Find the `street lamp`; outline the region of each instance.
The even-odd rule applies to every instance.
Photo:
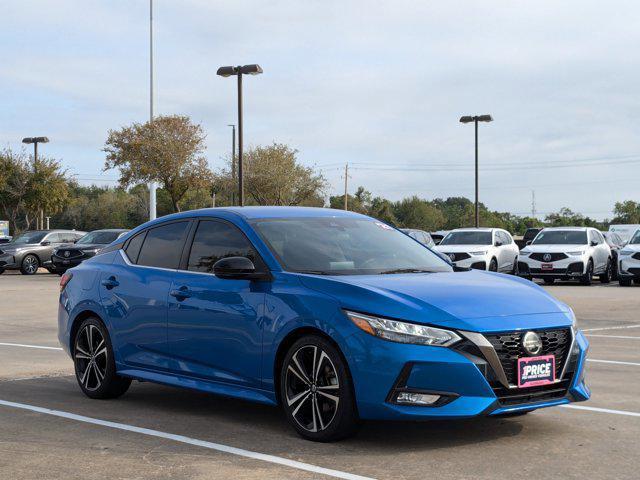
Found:
[[[236,128],[235,124],[229,124],[226,126],[232,127],[232,173],[232,183],[235,183],[236,175],[236,158],[235,160],[236,155],[235,151],[236,133]],[[235,192],[232,192],[232,204],[235,204]]]
[[[492,115],[484,114],[486,115],[474,116],[463,116],[459,119],[461,123],[469,123],[474,122],[475,128],[475,227],[479,228],[479,183],[478,178],[479,174],[478,169],[478,122],[489,122],[493,121]]]
[[[242,66],[226,66],[220,67],[217,71],[217,75],[224,77],[237,76],[238,94],[238,181],[239,205],[244,207],[243,174],[243,130],[242,107],[242,76],[247,74],[252,75],[257,75],[263,73],[262,68],[256,64],[251,64]]]
[[[46,137],[26,137],[22,139],[22,143],[27,144],[34,144],[34,171],[37,172],[38,160],[38,143],[48,143],[49,139]],[[43,228],[44,220],[43,216],[44,214],[42,209],[40,209],[39,214],[40,228]],[[38,223],[38,220],[35,221]]]

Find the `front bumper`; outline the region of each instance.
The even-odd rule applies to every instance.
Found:
[[[0,268],[9,270],[10,269],[15,269],[19,268],[19,265],[17,261],[15,256],[12,254],[3,254],[1,255],[0,256]]]
[[[575,336],[570,353],[565,361],[569,362],[563,376],[554,384],[543,387],[513,388],[505,395],[505,387],[498,382],[493,368],[485,357],[458,350],[454,347],[448,348],[400,344],[369,337],[363,333],[353,335],[347,339],[348,347],[352,353],[350,361],[359,414],[364,419],[400,420],[405,419],[421,420],[444,418],[464,418],[476,416],[493,415],[516,411],[526,411],[551,406],[586,400],[590,397],[590,392],[584,380],[584,367],[588,346],[586,338],[580,333]],[[394,404],[395,392],[401,390],[442,396],[433,406],[419,406]]]
[[[75,267],[79,265],[89,257],[84,257],[69,259],[62,258],[55,255],[51,256],[51,265],[58,271],[64,271],[71,268]]]
[[[486,255],[472,255],[467,253],[463,253],[463,255],[467,255],[470,257],[466,258],[457,259],[453,262],[457,267],[474,269],[481,270],[486,270],[489,263],[489,260]],[[459,255],[460,253],[456,254]]]
[[[582,257],[574,256],[568,258],[552,262],[542,262],[526,257],[520,257],[518,263],[518,270],[520,276],[536,278],[547,278],[564,279],[579,278],[585,274],[586,264]],[[547,267],[551,264],[551,268]]]
[[[633,254],[635,255],[627,256],[623,256],[619,257],[619,268],[618,273],[619,277],[626,279],[640,279],[640,258],[634,258],[638,253]]]

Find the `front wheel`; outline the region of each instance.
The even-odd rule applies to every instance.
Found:
[[[24,257],[22,261],[20,270],[23,275],[34,275],[38,270],[40,266],[40,261],[35,255],[29,254]]]
[[[607,263],[606,268],[602,275],[598,276],[601,283],[606,284],[610,283],[612,275],[611,269],[612,269],[611,259],[608,259]]]
[[[589,260],[587,265],[587,269],[585,274],[581,277],[580,282],[583,285],[591,285],[593,278],[593,272],[594,268],[593,261]]]
[[[511,274],[517,276],[519,275],[519,267],[518,262],[518,258],[517,256],[514,260],[514,264]]]
[[[116,372],[113,351],[108,332],[102,323],[96,318],[91,317],[84,320],[78,329],[74,341],[73,355],[76,377],[79,385],[85,395],[94,399],[103,399],[119,397],[127,391],[131,383],[131,379],[120,377]]]
[[[5,271],[5,269],[4,268],[0,268],[0,275],[4,273]]]
[[[335,346],[320,336],[310,335],[300,339],[289,349],[280,372],[280,399],[287,418],[299,435],[308,440],[323,442],[338,440],[352,435],[357,430],[358,418],[352,384],[345,361]]]
[[[497,260],[494,258],[492,258],[490,262],[488,270],[493,272],[497,272],[498,268]]]

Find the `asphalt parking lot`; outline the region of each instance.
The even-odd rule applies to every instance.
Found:
[[[87,399],[76,386],[71,360],[58,348],[56,311],[59,277],[44,273],[29,277],[6,272],[0,279],[0,478],[12,479],[53,478],[195,478],[296,478],[459,479],[547,478],[638,479],[640,459],[640,286],[621,288],[616,284],[585,286],[559,284],[545,288],[574,308],[581,328],[587,332],[591,345],[587,377],[593,392],[592,399],[573,408],[561,407],[541,410],[525,416],[507,419],[487,418],[452,422],[412,423],[366,423],[355,438],[332,444],[317,444],[302,440],[289,428],[278,409],[146,383],[134,383],[128,393],[118,400],[100,401]]]

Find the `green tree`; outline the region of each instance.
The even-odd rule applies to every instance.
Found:
[[[622,202],[615,202],[614,213],[615,216],[612,223],[632,224],[640,224],[640,203],[631,200],[627,200]]]
[[[213,175],[203,155],[205,149],[204,140],[205,136],[201,126],[192,123],[188,116],[173,116],[159,116],[150,122],[133,124],[118,130],[110,130],[103,150],[106,154],[105,169],[118,169],[120,174],[120,185],[124,187],[155,181],[159,183],[169,196],[173,211],[181,211],[182,201],[190,189],[211,189],[213,182]]]
[[[394,205],[394,213],[399,222],[401,227],[421,229],[427,231],[433,231],[442,228],[446,221],[442,212],[435,206],[431,203],[416,196],[412,196],[404,199],[398,202]]]
[[[19,220],[24,211],[30,183],[30,175],[29,166],[26,157],[22,154],[17,154],[9,149],[0,152],[0,207],[3,215],[10,223],[10,229],[15,234],[21,230]]]

